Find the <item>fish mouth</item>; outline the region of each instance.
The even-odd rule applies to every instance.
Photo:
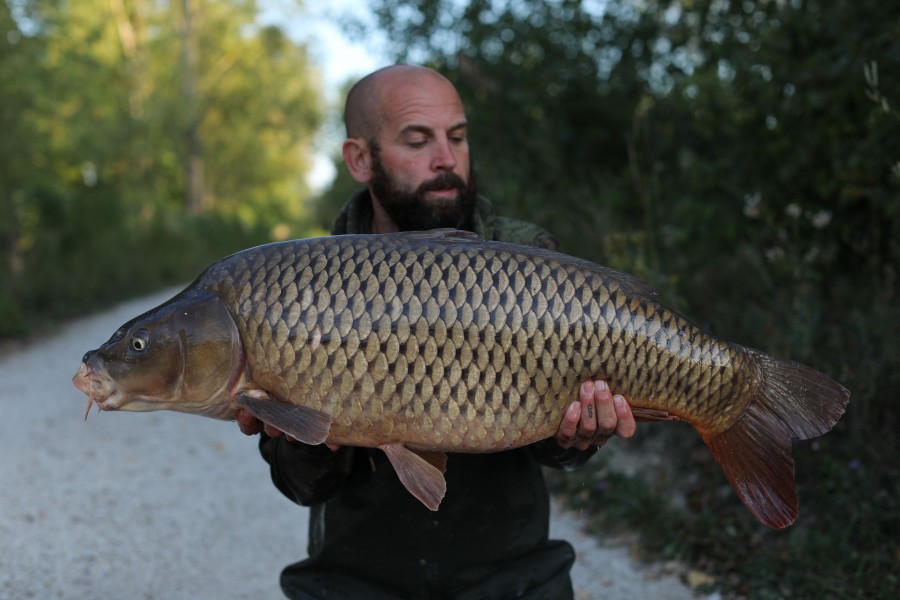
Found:
[[[85,414],[86,421],[92,406],[95,402],[100,410],[113,410],[117,408],[111,404],[111,399],[116,390],[114,383],[105,372],[90,365],[86,362],[82,362],[76,374],[72,380],[76,387],[88,396],[88,402]]]

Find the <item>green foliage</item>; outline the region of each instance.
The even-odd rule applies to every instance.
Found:
[[[665,464],[628,476],[614,469],[615,460],[600,456],[598,468],[563,477],[553,474],[550,478],[554,490],[571,506],[586,513],[592,531],[603,537],[621,530],[638,532],[645,559],[685,559],[696,569],[717,573],[718,584],[748,598],[893,598],[900,583],[894,567],[895,556],[884,549],[894,547],[900,528],[896,498],[900,490],[896,476],[887,479],[858,461],[837,461],[826,455],[802,453],[797,458],[801,467],[814,476],[800,486],[801,515],[788,534],[768,530],[747,513],[711,462],[701,460],[688,471],[681,469],[673,473]],[[685,435],[667,436],[666,444],[652,444],[652,451],[676,447],[686,451],[693,446]],[[679,504],[672,501],[673,495],[683,500]]]
[[[648,553],[682,558],[718,575],[721,586],[755,597],[892,597],[897,595],[898,422],[893,400],[900,395],[900,309],[897,275],[900,254],[900,28],[891,2],[794,0],[604,2],[455,0],[374,1],[373,9],[400,59],[435,65],[457,84],[469,112],[471,144],[483,190],[503,213],[538,222],[558,235],[569,252],[639,274],[654,283],[668,303],[720,336],[816,366],[844,383],[853,393],[848,413],[833,433],[795,448],[802,509],[798,523],[783,533],[764,531],[737,501],[703,446],[687,428],[642,426],[635,453],[666,454],[667,464],[627,477],[606,463],[568,482],[567,497],[597,511],[598,524],[640,526]],[[194,276],[215,257],[275,237],[297,235],[313,224],[326,229],[338,206],[355,186],[344,170],[314,215],[304,213],[310,142],[323,117],[317,77],[304,50],[276,28],[258,26],[254,1],[206,2],[15,0],[0,3],[0,322],[0,337],[20,334],[49,318],[68,316]]]
[[[21,219],[34,224],[34,230],[26,233],[34,242],[20,252],[22,276],[4,279],[3,294],[0,298],[0,335],[20,334],[50,321],[98,310],[117,301],[153,291],[167,285],[191,280],[213,261],[239,249],[257,244],[268,239],[270,231],[263,227],[250,227],[231,217],[224,217],[213,212],[191,217],[187,216],[177,206],[146,213],[139,219],[131,219],[113,189],[100,185],[76,195],[57,194],[47,190],[37,190],[27,196],[27,210],[20,213]]]
[[[324,115],[318,77],[302,46],[291,41],[277,28],[257,25],[257,4],[250,0],[221,3],[199,0],[165,3],[142,0],[0,3],[0,144],[0,337],[22,334],[40,322],[71,315],[194,277],[211,261],[243,247],[303,233],[309,226],[304,200],[309,193],[303,178],[311,163],[310,146]]]
[[[815,442],[820,452],[808,456],[810,442],[799,444],[797,473],[803,505],[800,522],[784,533],[762,532],[730,495],[720,496],[721,478],[715,465],[684,464],[668,482],[701,478],[687,495],[688,509],[671,513],[658,498],[668,490],[608,472],[604,479],[615,484],[600,495],[588,493],[585,503],[601,502],[603,515],[632,511],[631,523],[647,522],[646,547],[699,562],[706,569],[723,573],[721,584],[757,597],[851,597],[896,595],[897,457],[900,452],[895,399],[900,391],[900,307],[897,284],[900,238],[900,25],[889,2],[758,1],[612,1],[599,4],[571,1],[411,0],[403,3],[375,1],[374,10],[399,60],[430,64],[458,85],[471,125],[469,134],[482,189],[504,213],[539,222],[560,237],[567,251],[639,274],[654,283],[667,303],[721,337],[807,363],[835,377],[852,391],[848,412],[833,432]],[[696,443],[680,440],[677,447],[691,453]],[[654,439],[666,428],[642,427]]]

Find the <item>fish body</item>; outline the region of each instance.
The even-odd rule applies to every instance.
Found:
[[[438,230],[380,235],[348,235],[275,243],[242,251],[213,264],[194,283],[166,303],[123,325],[103,347],[86,355],[74,381],[101,409],[150,410],[166,408],[231,420],[240,408],[308,443],[328,443],[383,448],[409,491],[434,510],[444,494],[444,452],[493,452],[522,446],[554,435],[582,380],[601,378],[628,400],[637,418],[648,420],[682,419],[698,429],[743,501],[765,524],[780,528],[792,523],[798,512],[790,441],[824,434],[838,421],[849,399],[848,391],[822,373],[711,336],[660,303],[646,283],[624,273],[548,250],[484,240],[460,231]]]

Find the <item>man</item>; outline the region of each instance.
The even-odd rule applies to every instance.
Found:
[[[585,381],[566,414],[555,437],[512,451],[480,455],[451,454],[446,471],[447,493],[438,511],[431,512],[405,490],[382,451],[359,448],[312,447],[292,440],[248,415],[238,415],[242,431],[248,434],[263,432],[259,448],[270,465],[274,484],[291,500],[310,507],[309,558],[283,570],[281,582],[286,596],[297,599],[340,598],[380,599],[415,598],[520,598],[558,600],[573,597],[569,571],[575,555],[568,542],[548,540],[549,501],[540,466],[573,467],[580,465],[613,435],[628,438],[635,432],[635,421],[624,398],[612,396],[604,382]],[[483,237],[558,249],[555,239],[537,226],[495,216],[488,200],[478,196],[469,157],[466,118],[460,98],[449,80],[428,68],[400,65],[382,69],[362,79],[349,93],[345,110],[347,134],[342,157],[354,179],[367,187],[353,196],[338,216],[332,234],[373,233],[453,227],[475,231]]]

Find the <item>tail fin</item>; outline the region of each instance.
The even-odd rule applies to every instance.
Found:
[[[760,380],[759,391],[745,411],[727,431],[716,433],[701,433],[739,497],[761,522],[778,530],[792,524],[799,512],[791,449],[791,439],[808,439],[826,433],[838,422],[849,400],[849,391],[829,377],[799,363],[779,360],[753,350],[745,349],[748,359],[755,364]]]

